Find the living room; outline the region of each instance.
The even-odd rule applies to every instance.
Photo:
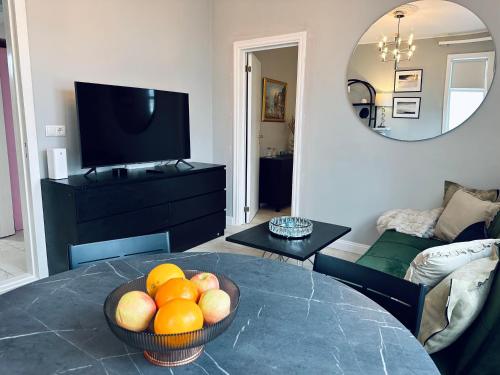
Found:
[[[419,39],[419,29],[407,27],[426,9],[425,3],[450,3],[465,9],[486,26],[479,36],[450,30],[436,42],[491,37],[479,43],[494,43],[500,33],[499,6],[497,0],[416,1],[401,20],[391,16],[386,34],[391,40],[400,21],[402,38],[406,44],[412,31],[415,35],[414,61],[401,62],[401,69],[395,69],[394,61],[381,62],[378,39],[363,43],[363,34],[380,19],[398,9],[400,1],[282,0],[150,0],[146,2],[123,1],[4,0],[11,79],[28,274],[27,278],[2,285],[0,314],[5,318],[0,350],[8,350],[0,359],[0,368],[16,373],[54,373],[73,370],[77,373],[153,373],[159,369],[149,362],[178,362],[179,358],[145,360],[141,348],[114,336],[102,312],[106,296],[125,282],[146,275],[162,258],[186,270],[221,272],[239,286],[240,303],[224,333],[206,345],[193,363],[169,369],[174,373],[407,373],[494,374],[500,364],[490,351],[500,338],[498,325],[484,325],[497,334],[467,343],[470,352],[452,345],[454,353],[447,352],[447,358],[467,358],[447,369],[418,341],[415,334],[384,302],[321,273],[309,251],[295,258],[288,255],[295,248],[288,242],[278,251],[275,243],[257,242],[258,232],[243,233],[258,227],[245,222],[247,165],[245,161],[246,109],[246,55],[255,50],[296,47],[297,69],[291,215],[312,220],[311,251],[340,260],[358,261],[373,245],[385,251],[384,238],[376,227],[378,219],[392,209],[410,209],[422,212],[442,207],[445,181],[460,183],[460,190],[480,189],[486,192],[500,188],[497,110],[500,82],[492,77],[481,105],[463,124],[445,134],[410,142],[395,133],[398,122],[418,126],[427,121],[425,113],[436,101],[425,97],[433,79],[418,53],[429,38]],[[211,164],[205,172],[218,178],[194,184],[198,190],[167,188],[165,203],[157,185],[137,194],[133,199],[115,190],[98,204],[110,219],[122,214],[114,199],[121,199],[124,208],[141,201],[141,211],[162,203],[164,211],[148,211],[123,223],[135,235],[153,234],[164,215],[173,215],[174,202],[217,195],[217,219],[197,222],[182,231],[182,244],[173,228],[170,238],[172,254],[125,264],[105,260],[71,270],[67,252],[60,268],[51,269],[51,238],[62,241],[59,248],[131,236],[96,237],[111,231],[109,222],[89,213],[82,227],[60,218],[73,212],[61,197],[63,180],[50,180],[47,153],[48,149],[65,149],[68,176],[82,176],[91,167],[82,160],[81,127],[75,82],[184,93],[189,95],[189,163]],[[392,74],[403,69],[422,70],[420,91],[396,95],[392,87],[379,87],[369,73],[351,67],[359,44],[363,47],[374,45],[372,60],[364,59],[367,68],[380,63]],[[127,165],[130,179],[144,169],[155,169],[170,158],[164,157],[145,165],[108,164],[88,176],[90,183],[78,189],[70,182],[71,194],[87,194],[98,185],[93,179],[112,175],[111,167]],[[347,87],[349,78],[370,82],[379,93],[392,93],[391,102],[380,105],[363,93],[356,108]],[[398,119],[392,117],[396,98],[420,98],[420,119]],[[140,181],[162,182],[201,174],[181,162],[179,176],[171,163],[167,173],[147,173]],[[376,124],[380,126],[383,107],[386,129],[376,129],[360,117],[362,108],[377,108]],[[371,268],[366,256],[360,263],[339,264],[346,274],[367,277],[362,268],[351,271],[350,265]],[[83,203],[75,197],[79,216],[99,203],[89,195]],[[44,184],[60,189],[50,205],[42,197]],[[200,199],[183,209],[183,213],[214,207]],[[34,343],[49,343],[58,349],[43,354],[29,347]],[[429,12],[427,19],[438,25],[450,25],[450,21]],[[424,292],[406,284],[408,293],[424,293],[419,309],[425,320]],[[63,127],[63,136],[46,136],[49,126]],[[56,208],[60,222],[47,220],[48,206]],[[92,241],[67,241],[65,234],[96,239]],[[56,310],[56,297],[71,304]],[[499,309],[482,309],[498,319]],[[493,285],[485,307],[498,290]],[[491,218],[484,218],[491,238]],[[449,45],[438,47],[447,55]],[[398,259],[399,247],[390,256]],[[467,337],[480,331],[467,330]],[[66,360],[56,360],[63,351]],[[436,226],[439,216],[430,219]],[[16,343],[18,351],[7,347]]]

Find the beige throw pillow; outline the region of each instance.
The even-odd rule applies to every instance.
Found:
[[[493,202],[497,200],[499,196],[499,189],[493,189],[483,190],[477,189],[467,188],[457,183],[449,181],[445,181],[444,188],[444,194],[442,207],[446,207],[449,202],[454,194],[459,190],[463,190],[478,198],[482,200],[489,201]]]
[[[436,225],[435,232],[435,236],[443,240],[451,242],[465,229],[471,225],[480,222],[486,222],[487,227],[500,209],[500,203],[495,203],[481,200],[462,190],[458,190],[453,196],[445,208]]]
[[[487,298],[491,285],[493,273],[498,262],[497,252],[493,251],[490,257],[479,259],[467,264],[450,274],[427,294],[425,301],[422,321],[418,338],[428,353],[434,353],[445,348],[455,342],[460,336],[472,323],[480,312]]]
[[[412,261],[408,269],[404,278],[409,281],[418,284],[424,284],[432,288],[440,282],[447,276],[454,271],[468,263],[474,260],[491,256],[492,252],[500,243],[500,239],[488,239],[486,240],[478,240],[466,242],[462,242],[439,246],[427,249],[417,255]]]

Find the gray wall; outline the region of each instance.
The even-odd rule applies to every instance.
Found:
[[[216,0],[213,8],[214,150],[215,161],[228,164],[228,213],[231,215],[233,138],[233,41],[307,30],[308,36],[304,104],[303,158],[301,176],[302,191],[300,208],[303,215],[316,219],[351,226],[354,230],[345,238],[361,243],[370,244],[376,237],[375,221],[382,212],[391,208],[410,207],[423,209],[439,206],[442,198],[443,180],[450,179],[478,187],[500,187],[500,161],[498,107],[500,91],[500,79],[496,79],[482,108],[464,125],[442,137],[426,141],[409,143],[384,138],[361,125],[354,115],[346,95],[345,85],[348,62],[358,40],[368,27],[381,16],[400,4],[400,0],[359,0],[347,2],[340,0],[256,0],[250,1]],[[471,9],[488,25],[494,38],[500,39],[500,14],[498,0],[461,0],[457,2]]]
[[[80,172],[80,153],[73,84],[75,80],[153,88],[190,93],[192,159],[211,162],[213,153],[213,138],[211,103],[212,91],[211,52],[211,0],[150,0],[143,2],[132,0],[92,0],[78,1],[56,0],[26,0],[36,116],[42,176],[46,175],[46,159],[45,150],[50,147],[67,147],[68,153],[69,173]],[[45,125],[66,124],[68,135],[64,138],[45,138]]]
[[[290,47],[256,52],[256,56],[262,64],[262,77],[270,78],[288,83],[287,84],[286,111],[285,118],[288,123],[295,114],[296,94],[297,66],[298,47]],[[287,123],[277,122],[261,122],[261,129],[260,156],[266,155],[268,147],[275,148],[278,153],[281,151],[288,151],[288,142],[290,131]]]
[[[406,61],[400,63],[400,69],[423,69],[423,91],[412,93],[395,93],[393,97],[422,97],[420,119],[412,119],[392,118],[392,108],[387,108],[385,126],[391,128],[389,136],[397,139],[416,140],[434,137],[441,134],[444,94],[448,54],[482,52],[495,50],[493,42],[486,42],[446,46],[439,46],[438,43],[442,38],[436,39],[426,39],[414,41],[417,48],[414,57],[410,62]],[[368,81],[374,86],[377,92],[393,92],[394,86],[394,63],[386,63],[379,61],[377,44],[365,44],[357,46],[348,66],[348,78],[355,78]],[[463,39],[480,37],[486,35],[480,34],[461,36],[458,39]],[[457,38],[444,38],[445,40],[457,39]]]

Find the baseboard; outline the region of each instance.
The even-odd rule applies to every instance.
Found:
[[[226,216],[226,226],[233,225],[234,225],[234,217],[232,216]]]
[[[362,255],[368,250],[370,246],[368,245],[353,242],[345,240],[340,239],[327,246],[327,248],[329,248]]]

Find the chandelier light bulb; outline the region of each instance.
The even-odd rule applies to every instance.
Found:
[[[397,22],[397,30],[389,40],[387,36],[383,36],[381,41],[378,42],[378,48],[379,56],[382,62],[393,62],[395,70],[399,68],[399,63],[403,61],[407,61],[411,60],[417,47],[413,44],[415,38],[413,33],[410,34],[406,40],[401,33],[401,23],[407,13],[403,10],[392,13]]]

